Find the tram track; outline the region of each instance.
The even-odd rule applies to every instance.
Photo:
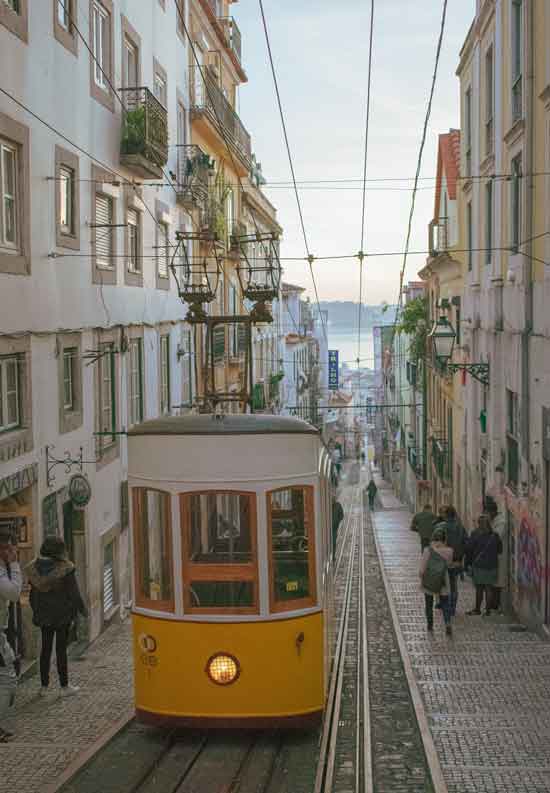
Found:
[[[363,520],[363,508],[360,496],[361,492],[360,484],[353,489],[345,534],[342,538],[337,565],[337,571],[343,558],[347,558],[346,570],[336,579],[337,599],[340,603],[340,617],[326,711],[320,743],[320,755],[313,793],[329,793],[340,790],[353,791],[357,793],[372,793],[373,787],[370,740],[370,716],[366,616],[366,601]]]

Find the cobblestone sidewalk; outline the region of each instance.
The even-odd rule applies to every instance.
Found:
[[[39,696],[39,679],[35,676],[23,681],[18,688],[16,703],[5,723],[5,727],[15,732],[16,738],[8,744],[0,744],[0,793],[43,793],[69,765],[119,721],[133,712],[132,689],[133,683],[132,672],[130,620],[122,624],[110,627],[91,646],[81,659],[70,661],[69,669],[71,682],[82,687],[77,696],[61,699],[58,693],[55,665],[53,660],[51,693],[43,698]]]
[[[418,572],[420,553],[418,536],[409,530],[411,515],[402,505],[397,509],[394,495],[379,481],[379,498],[382,508],[374,512],[373,519],[383,563],[392,590],[400,625],[423,699],[430,727],[449,793],[550,793],[550,645],[531,632],[510,630],[518,626],[503,618],[466,617],[464,612],[473,606],[473,588],[468,580],[461,585],[453,638],[446,638],[440,615],[436,620],[435,633],[432,637],[426,631],[423,596],[419,589]]]

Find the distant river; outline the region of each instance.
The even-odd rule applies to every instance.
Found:
[[[329,325],[328,329],[329,349],[335,349],[339,351],[339,360],[340,364],[346,362],[350,368],[356,368],[356,361],[358,353],[358,335],[357,331],[345,326],[335,326]],[[374,358],[373,337],[371,329],[365,329],[361,334],[360,356],[361,360],[361,368],[367,368],[374,369]]]

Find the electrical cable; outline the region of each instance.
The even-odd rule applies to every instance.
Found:
[[[403,262],[400,274],[399,285],[399,293],[397,303],[397,309],[393,327],[392,340],[395,334],[401,308],[403,293],[403,285],[412,231],[412,226],[416,202],[416,196],[422,163],[422,159],[427,135],[428,126],[431,114],[432,104],[436,83],[445,28],[448,0],[443,0],[443,4],[439,35],[437,44],[434,68],[428,102],[426,110],[420,146],[417,160],[417,164],[408,223],[407,232]]]
[[[325,340],[328,346],[328,336],[325,324],[324,319],[321,313],[318,291],[312,265],[314,258],[310,251],[307,237],[299,194],[297,186],[294,168],[282,105],[271,47],[266,19],[262,0],[259,0],[259,4],[271,70],[274,84],[279,112],[291,173],[304,243],[307,255],[307,259],[314,288],[315,296],[320,315]]]

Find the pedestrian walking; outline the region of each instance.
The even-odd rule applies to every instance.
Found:
[[[444,620],[447,635],[452,636],[450,594],[448,570],[453,557],[453,550],[447,543],[444,528],[439,527],[434,530],[430,545],[424,549],[421,559],[419,574],[422,589],[425,596],[425,611],[428,631],[433,633],[434,598],[438,596]]]
[[[486,513],[489,518],[493,532],[499,536],[502,544],[502,550],[498,557],[498,567],[497,582],[493,590],[494,598],[493,606],[495,610],[502,611],[502,593],[507,589],[508,579],[508,530],[505,517],[502,513],[498,511],[498,505],[491,496],[486,497]]]
[[[341,503],[337,500],[333,498],[332,505],[332,531],[333,551],[333,555],[335,554],[336,548],[337,537],[340,524],[344,517],[344,511]]]
[[[452,617],[456,615],[456,611],[458,599],[458,580],[463,577],[464,567],[464,560],[468,535],[458,516],[454,506],[447,506],[444,510],[444,522],[437,524],[437,528],[441,527],[445,530],[447,541],[447,545],[453,549],[453,558],[449,568],[450,603]]]
[[[40,660],[41,694],[47,693],[49,684],[51,655],[55,638],[57,668],[62,696],[69,696],[77,693],[79,688],[69,684],[67,650],[70,627],[79,612],[86,617],[86,610],[77,584],[74,565],[67,557],[65,545],[62,539],[55,537],[48,537],[42,544],[39,557],[30,565],[28,578],[31,585],[30,600],[34,624],[40,627],[42,643]]]
[[[411,523],[411,530],[417,532],[420,539],[421,549],[422,553],[426,547],[430,544],[434,528],[439,519],[437,517],[433,512],[431,508],[431,504],[428,503],[424,505],[423,509],[415,514]]]
[[[367,486],[366,490],[368,497],[370,510],[374,510],[374,505],[377,492],[378,489],[376,484],[372,478],[371,478]]]
[[[485,616],[489,616],[494,609],[495,597],[494,589],[497,584],[498,576],[498,558],[502,550],[502,542],[499,536],[492,529],[488,515],[482,514],[478,522],[478,528],[470,537],[467,548],[467,561],[472,570],[473,581],[476,591],[476,599],[475,608],[467,612],[467,615],[480,615],[484,596],[485,596]]]
[[[0,743],[6,743],[14,737],[12,733],[4,729],[1,725],[9,708],[13,704],[17,683],[17,676],[15,666],[16,658],[7,636],[7,631],[9,616],[9,603],[16,603],[19,599],[22,587],[22,576],[20,566],[17,559],[17,548],[16,541],[11,528],[0,524]]]

